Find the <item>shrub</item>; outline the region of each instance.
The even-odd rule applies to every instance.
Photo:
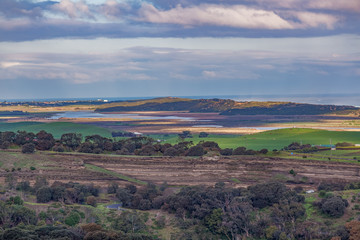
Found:
[[[31,165],[30,170],[32,170],[32,171],[36,170],[36,168],[32,166]]]
[[[204,149],[202,148],[204,147],[198,146],[194,146],[192,147],[187,151],[186,156],[203,156],[205,153]]]
[[[225,156],[229,156],[233,154],[233,150],[230,148],[224,148],[226,149],[221,149],[220,152],[221,155]]]
[[[233,152],[233,155],[245,155],[246,153],[246,148],[244,147],[240,147],[236,148]]]
[[[166,156],[176,156],[180,154],[178,152],[174,147],[170,147],[165,150],[163,155]]]
[[[268,153],[268,149],[264,149],[266,148],[262,149],[258,152],[262,154],[267,154]]]
[[[348,205],[347,200],[345,200],[340,197],[329,197],[331,198],[327,198],[322,204],[321,208],[322,212],[332,217],[337,217],[335,218],[341,217],[344,213],[345,209],[347,206]]]
[[[37,202],[40,203],[45,203],[49,202],[52,198],[52,189],[49,187],[41,187],[41,189],[40,187],[36,193]]]
[[[22,153],[34,153],[35,149],[35,145],[32,143],[27,143],[23,145],[22,148]]]
[[[96,207],[97,203],[96,198],[93,196],[89,196],[88,198],[87,196],[86,202],[87,204],[92,206],[95,207]]]
[[[199,134],[199,138],[204,138],[208,137],[209,134],[205,132],[200,132]]]
[[[69,225],[70,226],[74,226],[80,222],[80,215],[76,212],[71,212],[65,219],[65,224]]]

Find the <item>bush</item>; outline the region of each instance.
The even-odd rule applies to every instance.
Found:
[[[69,225],[70,226],[74,226],[80,222],[80,215],[76,212],[71,212],[65,219],[65,224]]]
[[[337,218],[341,217],[344,213],[345,209],[347,206],[348,205],[347,200],[345,200],[340,197],[332,197],[328,198],[322,203],[321,208],[322,212],[332,217],[336,217]]]
[[[266,148],[262,149],[258,152],[262,154],[267,154],[268,153],[268,149],[264,149]]]
[[[87,204],[92,206],[95,207],[96,207],[97,203],[96,198],[93,196],[89,196],[88,198],[87,196],[86,202]]]
[[[226,156],[231,156],[233,154],[233,150],[230,148],[224,148],[226,149],[221,149],[220,152],[221,155]]]
[[[192,147],[187,151],[186,156],[203,156],[205,153],[204,149],[200,146],[194,146]]]
[[[49,202],[52,198],[52,189],[49,187],[41,187],[36,193],[37,202],[40,203],[45,203]]]
[[[209,134],[205,132],[200,132],[199,134],[199,138],[204,138],[208,137]]]
[[[22,148],[22,153],[34,153],[35,149],[35,145],[32,143],[27,143],[23,145]]]
[[[31,165],[30,170],[32,170],[32,171],[36,170],[36,168],[32,166]]]
[[[178,152],[174,147],[170,147],[165,150],[163,155],[166,156],[176,156],[180,154]]]
[[[240,147],[236,148],[233,152],[233,155],[245,155],[246,153],[246,148],[244,147]]]

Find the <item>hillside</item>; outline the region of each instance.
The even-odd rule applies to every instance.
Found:
[[[178,111],[201,112],[218,112],[222,115],[235,115],[239,114],[244,115],[314,115],[335,113],[349,111],[358,111],[358,108],[351,106],[321,105],[307,104],[284,102],[239,102],[228,99],[196,99],[174,98],[171,97],[167,98],[158,98],[146,100],[115,102],[101,105],[95,111],[102,112],[112,112],[135,111]]]

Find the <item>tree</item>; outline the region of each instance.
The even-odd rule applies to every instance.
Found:
[[[245,155],[246,153],[246,148],[244,147],[240,147],[236,148],[233,152],[233,155]]]
[[[122,201],[123,206],[126,207],[130,206],[131,204],[131,200],[132,196],[129,191],[129,190],[121,188],[119,188],[116,193],[116,196],[121,203]]]
[[[45,203],[49,202],[52,198],[52,189],[49,187],[41,187],[41,188],[37,190],[36,194],[37,202],[40,203]]]
[[[202,156],[206,153],[205,152],[202,146],[196,145],[198,146],[194,146],[189,149],[186,154],[186,156]]]
[[[233,149],[229,148],[224,148],[226,149],[221,149],[220,152],[221,155],[225,156],[229,156],[233,154]]]
[[[87,204],[92,206],[95,207],[96,207],[97,203],[96,198],[93,196],[89,196],[88,198],[87,196],[86,202]]]
[[[170,147],[165,150],[163,155],[166,156],[176,156],[180,154],[178,152],[174,147]]]
[[[204,138],[208,137],[209,134],[205,132],[200,132],[199,134],[199,138]]]
[[[65,146],[73,150],[80,146],[82,139],[82,135],[78,133],[66,133],[61,136],[60,142]]]
[[[32,143],[27,143],[23,145],[22,148],[22,153],[34,153],[35,149],[35,145]]]
[[[35,137],[35,134],[31,132],[22,131],[18,131],[16,135],[15,142],[16,144],[20,146],[25,144],[28,143],[32,143]]]
[[[55,140],[52,134],[47,132],[43,130],[36,134],[36,148],[39,150],[49,150],[54,146],[55,142]]]
[[[346,206],[347,208],[345,201],[340,197],[330,197],[323,202],[321,208],[322,212],[332,217],[336,217],[336,218],[340,217],[344,214],[345,210]]]
[[[118,188],[119,188],[118,184],[114,182],[112,182],[108,187],[107,192],[108,194],[112,194],[116,193]]]

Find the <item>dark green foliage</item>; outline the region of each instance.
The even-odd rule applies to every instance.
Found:
[[[211,141],[204,141],[206,142],[201,142],[197,145],[201,145],[205,150],[210,151],[219,151],[220,149],[219,145],[218,144],[218,143]]]
[[[178,151],[174,147],[170,147],[165,150],[163,155],[166,156],[175,156],[179,155]]]
[[[61,136],[60,142],[65,146],[73,150],[80,146],[82,139],[82,135],[77,133],[66,133]]]
[[[128,190],[130,194],[135,194],[137,191],[137,187],[135,185],[131,184],[127,184],[125,188],[126,189]]]
[[[90,205],[94,207],[96,207],[97,203],[97,201],[95,197],[93,196],[89,196],[88,198],[87,196],[86,203],[86,204]]]
[[[287,189],[285,185],[281,183],[276,182],[267,183],[254,185],[248,188],[251,194],[251,199],[254,207],[261,208],[268,207],[266,206],[271,206],[276,203],[279,203],[283,201],[292,202],[290,201],[299,202],[304,202],[304,197],[296,194],[296,192]]]
[[[344,190],[347,184],[348,183],[339,181],[335,182],[328,181],[326,182],[321,182],[318,187],[318,188],[319,191],[323,190],[328,191],[339,191]]]
[[[42,187],[38,189],[36,193],[36,198],[38,203],[46,203],[50,201],[51,201],[53,192],[51,191],[53,190],[49,187]]]
[[[30,182],[29,181],[25,181],[23,182],[19,182],[16,186],[16,190],[26,192],[32,191],[31,190]]]
[[[348,202],[340,197],[334,196],[336,197],[330,197],[326,199],[323,199],[320,204],[320,209],[321,207],[322,212],[332,217],[337,217],[335,218],[341,217],[344,213],[345,209],[348,205]]]
[[[31,132],[22,131],[18,131],[15,138],[15,143],[20,146],[25,144],[28,143],[33,143],[33,141],[35,138],[35,134]]]
[[[55,142],[55,140],[52,134],[42,130],[38,133],[36,135],[36,149],[41,150],[49,150],[54,146]]]
[[[7,200],[7,204],[11,204],[10,205],[12,204],[17,205],[23,205],[23,200],[19,197],[21,196],[14,196],[16,197],[11,197]]]
[[[129,190],[125,189],[119,188],[116,193],[116,196],[121,203],[122,203],[124,207],[127,207],[131,206],[132,195],[130,194]]]
[[[118,184],[114,182],[112,182],[108,187],[107,192],[108,194],[112,194],[116,193],[118,188],[119,188]]]
[[[70,226],[74,226],[80,222],[80,218],[81,218],[79,214],[80,213],[78,213],[74,211],[70,213],[65,219],[65,224],[69,225]]]
[[[35,149],[35,145],[32,143],[27,143],[23,145],[22,148],[22,153],[34,153]]]
[[[224,148],[226,149],[221,149],[220,152],[221,155],[225,156],[229,156],[233,154],[233,149],[229,148]]]
[[[186,156],[202,156],[206,153],[205,152],[202,146],[198,145],[196,146],[194,146],[189,149],[186,153]]]
[[[246,148],[244,147],[239,147],[235,149],[232,154],[235,155],[246,155]]]
[[[258,152],[262,154],[267,154],[268,153],[268,149],[264,149],[266,148],[262,149]]]
[[[200,132],[199,134],[199,138],[205,138],[209,136],[209,134],[205,132]]]
[[[112,224],[112,228],[116,230],[119,230],[125,233],[141,233],[146,231],[146,226],[144,222],[141,217],[140,217],[136,211],[125,211],[121,213],[121,215],[116,218]]]
[[[57,144],[53,146],[52,150],[56,152],[64,152],[65,150],[65,148],[61,145]]]

